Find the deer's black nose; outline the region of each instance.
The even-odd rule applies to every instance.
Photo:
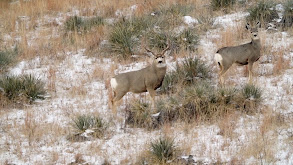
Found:
[[[158,61],[158,63],[162,63],[162,61]]]

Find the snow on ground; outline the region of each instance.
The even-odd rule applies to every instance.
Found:
[[[120,164],[127,159],[132,161],[145,149],[145,145],[162,135],[162,130],[148,132],[142,129],[121,129],[124,119],[113,119],[108,104],[107,91],[104,81],[90,78],[97,65],[107,71],[113,63],[110,59],[103,59],[99,60],[85,56],[83,49],[74,52],[67,52],[66,57],[62,62],[55,64],[56,84],[56,92],[51,93],[52,97],[24,108],[15,108],[1,116],[0,153],[0,161],[18,164],[67,164],[73,162],[76,154],[82,154],[85,161],[92,164],[101,164],[106,160],[114,164]],[[230,139],[219,135],[219,125],[205,125],[194,127],[186,132],[182,130],[180,123],[171,131],[175,138],[175,143],[180,145],[185,144],[190,145],[190,152],[185,155],[194,155],[194,160],[208,164],[220,161],[225,163],[242,154],[244,144],[251,142],[259,130],[263,115],[259,114],[253,116],[242,116],[234,123],[236,128],[233,132],[237,138]],[[292,102],[293,70],[288,69],[276,76],[268,74],[271,64],[258,64],[259,75],[256,79],[256,84],[262,88],[264,93],[264,104],[279,112],[292,119],[293,106]],[[65,139],[70,132],[72,117],[77,114],[90,114],[98,113],[110,123],[110,133],[103,139],[95,139],[84,142],[71,142]],[[49,81],[49,71],[51,66],[43,64],[39,56],[30,61],[23,61],[9,71],[11,75],[32,74],[47,82]],[[288,146],[287,139],[292,136],[293,126],[290,122],[288,127],[281,130],[277,138],[267,140],[277,140],[275,156],[278,164],[293,164],[292,146]],[[201,57],[208,66],[213,66],[213,58],[216,47],[212,40],[218,38],[219,27],[206,33],[200,43],[203,50]],[[221,28],[226,28],[243,19],[248,14],[240,12],[216,18],[215,25],[221,25]],[[292,48],[288,48],[293,38],[282,32],[277,43],[273,33],[267,43],[276,42],[273,48],[286,47],[292,52]],[[140,69],[147,65],[146,61],[126,65],[119,65],[114,72],[118,73]],[[30,144],[30,136],[21,130],[34,125],[41,135]],[[240,81],[244,83],[247,78],[233,77],[229,79],[235,82]],[[245,163],[254,165],[259,158],[252,157]],[[41,134],[43,130],[38,130],[38,125],[45,127],[50,134]],[[284,55],[290,60],[290,65],[293,65],[293,53]],[[190,17],[185,17],[187,24],[197,22]],[[169,71],[176,62],[169,60],[168,63]],[[135,5],[127,10],[136,10]],[[267,68],[262,70],[263,66]]]

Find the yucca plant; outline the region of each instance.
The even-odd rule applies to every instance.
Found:
[[[0,79],[0,88],[2,88],[4,92],[4,95],[11,100],[15,99],[18,97],[25,96],[30,102],[31,103],[37,99],[45,99],[44,96],[46,92],[44,88],[44,83],[40,80],[36,78],[31,75],[26,75],[22,76],[7,76]]]
[[[37,99],[45,99],[44,94],[45,96],[46,92],[44,88],[44,84],[45,85],[41,80],[36,78],[31,75],[24,75],[22,78],[23,91],[27,98],[32,102],[36,100]]]
[[[142,102],[139,100],[135,100],[131,102],[129,106],[126,107],[127,118],[126,119],[126,124],[131,125],[129,126],[144,128],[151,129],[155,127],[156,127],[155,123],[152,118],[151,109],[150,105],[151,104]]]
[[[126,22],[122,21],[120,21],[114,25],[111,32],[110,31],[109,41],[111,45],[111,50],[114,52],[116,52],[122,55],[123,58],[125,59],[129,57],[133,54],[134,47],[138,44],[136,37],[133,32],[134,32],[134,29],[131,23],[127,21]]]
[[[176,42],[174,37],[173,37],[169,34],[163,31],[162,33],[162,31],[158,32],[156,32],[153,30],[149,32],[148,32],[146,36],[148,41],[149,41],[149,45],[147,45],[151,48],[155,48],[159,50],[164,50],[167,46],[168,42],[172,43],[172,48],[173,46]]]
[[[263,25],[263,24],[267,23],[273,20],[274,19],[278,18],[278,14],[275,8],[275,4],[273,1],[269,1],[261,0],[263,1],[259,1],[257,5],[252,7],[248,9],[249,15],[247,18],[248,22],[256,22],[260,21],[261,25],[262,27]]]
[[[185,29],[180,35],[178,40],[179,40],[180,45],[182,45],[185,50],[194,51],[195,51],[195,46],[198,45],[199,41],[199,36],[196,34],[194,29]]]
[[[242,90],[242,96],[246,99],[259,101],[261,98],[262,93],[261,89],[252,84],[248,84],[244,86]]]
[[[0,89],[1,87],[3,91],[5,96],[9,99],[11,100],[17,97],[22,93],[23,87],[22,81],[19,77],[13,76],[7,76],[0,79]]]
[[[0,73],[6,69],[8,65],[9,65],[14,62],[16,57],[18,53],[18,48],[16,47],[12,50],[8,50],[0,51]]]
[[[176,147],[173,140],[167,137],[162,137],[160,138],[154,142],[151,143],[151,147],[150,152],[154,160],[152,161],[160,163],[165,163],[169,160],[174,159],[172,158],[176,157]]]
[[[65,22],[65,29],[68,31],[77,31],[81,30],[82,25],[84,22],[82,18],[77,16],[71,16],[73,17],[69,17]]]
[[[180,84],[181,85],[188,85],[198,80],[203,80],[208,78],[209,77],[209,73],[208,69],[199,59],[195,58],[187,58],[181,63],[183,64],[177,64],[175,70],[167,74],[165,77],[161,87],[160,86],[160,91],[164,93],[168,93],[168,90],[174,91],[176,87],[176,85]]]
[[[73,119],[73,121],[72,125],[78,133],[78,135],[79,135],[90,129],[92,131],[91,134],[94,137],[100,138],[103,137],[104,134],[107,127],[106,121],[105,123],[102,118],[98,116],[86,115],[80,115]]]
[[[98,16],[97,17],[89,18],[84,18],[77,16],[71,16],[73,17],[69,17],[65,22],[65,30],[68,31],[72,31],[85,32],[91,29],[92,27],[102,25],[104,24],[103,18]]]

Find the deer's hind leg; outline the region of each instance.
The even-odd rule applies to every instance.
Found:
[[[229,65],[229,67],[225,67],[221,65],[220,66],[220,70],[219,74],[220,84],[223,85],[224,83],[224,76],[227,71],[230,67]]]
[[[111,100],[112,104],[112,112],[115,114],[117,114],[117,105],[116,105],[119,100],[121,100],[121,98],[128,92],[126,91],[119,91],[121,92],[114,91],[114,97],[112,101]]]

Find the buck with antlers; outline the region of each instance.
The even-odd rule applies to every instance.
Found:
[[[156,92],[155,90],[161,86],[166,73],[167,65],[166,67],[165,55],[167,51],[170,48],[168,43],[168,45],[166,49],[165,49],[160,53],[156,54],[149,50],[150,49],[145,48],[149,55],[152,57],[153,61],[151,65],[147,67],[137,71],[133,71],[120,74],[116,75],[115,77],[111,78],[110,83],[111,86],[114,94],[114,98],[111,100],[112,106],[113,111],[116,113],[116,103],[128,92],[137,93],[141,93],[146,92],[148,91],[152,99],[152,103],[154,106]]]
[[[249,24],[247,23],[246,27],[250,32],[252,36],[252,38],[251,42],[237,46],[229,47],[225,47],[218,50],[215,55],[215,60],[219,66],[220,67],[220,71],[219,76],[221,84],[225,83],[223,77],[227,70],[235,63],[241,66],[244,65],[248,65],[249,75],[248,83],[252,83],[252,76],[253,72],[252,71],[253,63],[257,61],[260,57],[260,53],[261,47],[260,40],[258,36],[259,21],[254,28],[251,28]]]

